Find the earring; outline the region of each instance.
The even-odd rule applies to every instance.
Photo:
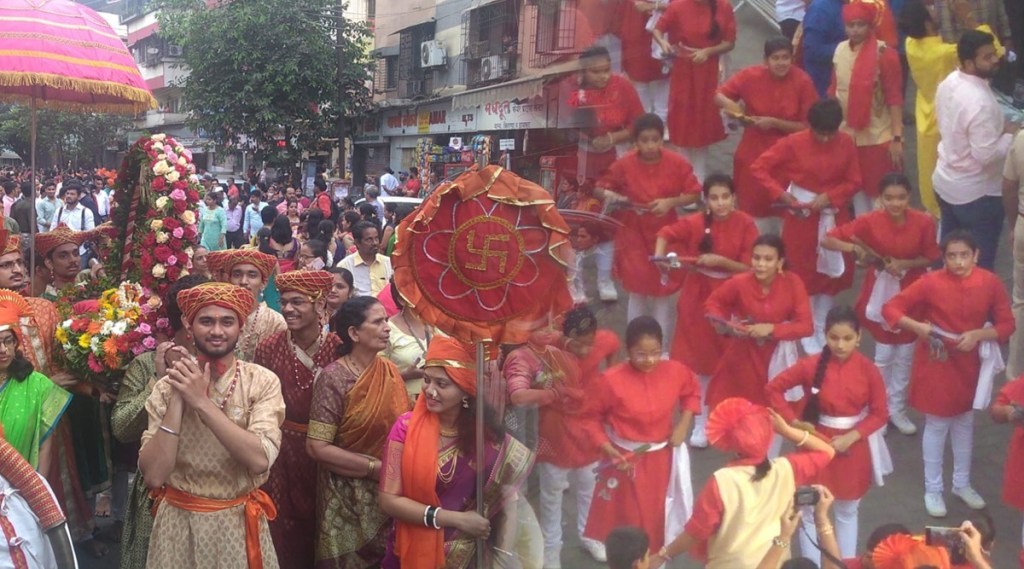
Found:
[[[468,397],[464,397],[462,400],[462,408],[465,409],[469,409],[470,407],[469,401]]]

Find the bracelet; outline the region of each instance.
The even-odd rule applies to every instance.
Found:
[[[428,518],[430,514],[432,507],[430,506],[426,506],[424,512],[424,526],[429,528],[431,524],[428,522]]]
[[[438,514],[443,510],[439,507],[435,507],[432,518],[432,524],[431,524],[434,529],[438,530],[442,529],[439,523]]]
[[[375,459],[371,457],[369,458],[368,459],[368,464],[366,477],[369,478],[373,476],[374,471]]]
[[[159,425],[159,430],[167,433],[175,437],[180,437],[180,433],[173,430],[163,425]]]
[[[803,437],[800,442],[795,445],[798,447],[802,447],[807,441],[810,435],[810,432],[805,430],[803,434]]]
[[[662,547],[659,551],[657,555],[662,558],[666,560],[670,560],[674,557],[669,554],[667,545]]]
[[[832,524],[827,524],[817,528],[817,533],[819,537],[823,536],[834,535],[834,528]]]
[[[784,550],[789,548],[789,542],[779,536],[775,536],[772,541],[772,545],[779,548]]]

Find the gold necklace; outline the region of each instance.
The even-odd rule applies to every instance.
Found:
[[[442,428],[440,432],[441,436],[449,438],[457,438],[459,433],[457,428],[449,429],[451,430],[446,430]]]
[[[451,483],[454,478],[456,472],[458,460],[458,446],[454,445],[440,454],[438,462],[438,478],[446,485]],[[446,463],[444,461],[450,454],[451,460]],[[448,471],[444,472],[445,463],[449,466]]]

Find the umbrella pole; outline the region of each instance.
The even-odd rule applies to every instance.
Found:
[[[30,154],[31,180],[33,200],[38,199],[36,195],[37,189],[36,156],[37,130],[37,108],[36,99],[32,97],[30,105]],[[34,240],[36,232],[37,216],[35,204],[34,202],[31,208],[30,219],[31,221],[29,229],[30,239],[28,246],[30,252],[29,259],[30,262],[29,267],[30,278],[29,287],[30,291],[35,283],[34,279],[36,263],[35,262],[35,252]],[[21,232],[24,233],[24,227]]]
[[[484,398],[485,366],[486,362],[484,342],[478,342],[476,346],[476,371],[477,375],[476,418],[476,510],[479,515],[484,516],[484,490],[486,465],[485,448],[485,424],[484,419],[485,405]],[[478,538],[476,552],[476,567],[480,569],[485,568],[485,554],[486,540]]]

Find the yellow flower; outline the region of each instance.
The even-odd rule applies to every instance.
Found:
[[[151,221],[150,225],[151,229],[155,231],[160,230],[163,226],[163,221],[158,219],[159,220],[155,220]]]
[[[91,335],[87,333],[83,333],[79,338],[78,343],[81,348],[88,349],[90,346],[91,339]]]
[[[187,210],[181,214],[181,218],[183,222],[190,225],[196,222],[195,214],[191,211]]]
[[[67,332],[63,327],[58,327],[55,332],[55,337],[59,343],[63,344],[67,342],[68,339]]]

